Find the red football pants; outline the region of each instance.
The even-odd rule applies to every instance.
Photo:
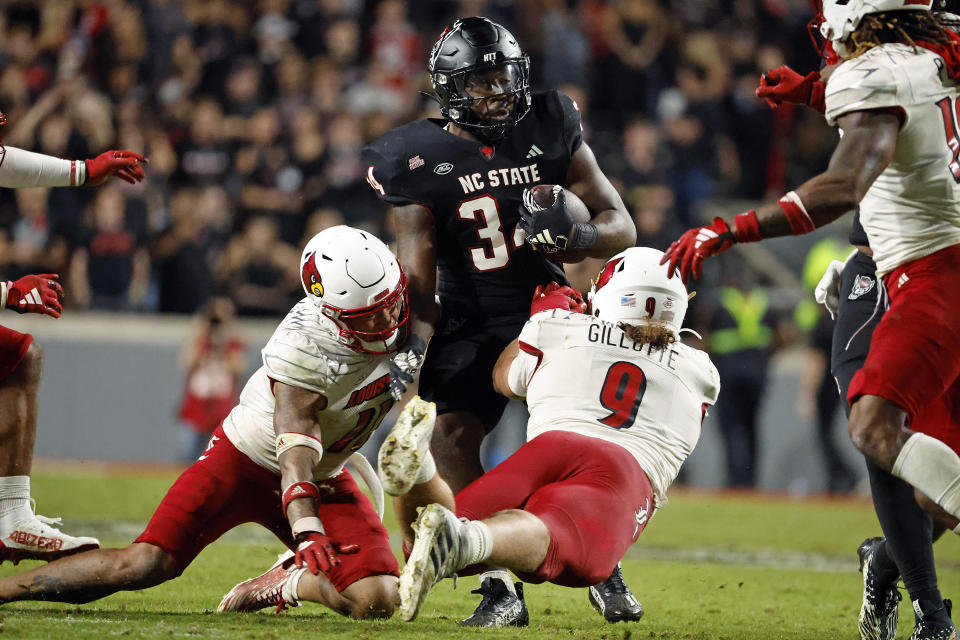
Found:
[[[505,509],[522,509],[535,515],[544,522],[551,536],[546,558],[536,572],[516,574],[525,582],[536,583],[547,581],[570,587],[590,586],[606,579],[644,528],[652,511],[653,495],[648,479],[634,457],[622,447],[604,440],[564,431],[550,431],[536,437],[499,465],[468,486],[456,496],[457,515],[477,521]]]

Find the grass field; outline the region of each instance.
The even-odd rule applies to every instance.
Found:
[[[417,621],[353,622],[310,604],[282,613],[212,614],[222,595],[237,582],[267,568],[282,548],[273,538],[252,524],[240,528],[205,550],[181,578],[146,591],[123,593],[83,606],[48,603],[18,603],[0,607],[0,631],[8,638],[67,640],[86,638],[240,638],[280,640],[291,638],[445,638],[449,637],[659,639],[855,639],[861,586],[854,550],[862,539],[880,532],[867,500],[793,500],[762,496],[712,495],[677,491],[666,508],[656,516],[622,564],[627,580],[647,611],[639,623],[608,625],[588,605],[586,591],[545,585],[528,585],[526,595],[532,623],[528,629],[490,630],[456,628],[455,621],[469,615],[479,599],[468,592],[477,586],[475,578],[461,579],[455,591],[451,580],[434,588]],[[122,546],[134,539],[175,477],[175,472],[123,472],[106,469],[57,471],[48,469],[33,476],[34,493],[42,514],[62,516],[70,532],[98,535],[106,546]],[[960,597],[960,546],[951,533],[936,546],[941,587],[946,597]],[[906,601],[901,605],[901,639],[912,633],[912,616]],[[8,576],[36,563],[23,563],[18,567],[0,566],[0,576]]]

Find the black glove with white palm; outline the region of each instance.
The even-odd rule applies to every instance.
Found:
[[[390,391],[395,401],[400,401],[402,395],[407,389],[407,385],[412,384],[423,363],[426,347],[424,340],[415,334],[411,334],[404,345],[390,360]]]
[[[575,221],[566,207],[565,193],[561,185],[554,185],[553,190],[553,203],[548,206],[539,205],[534,197],[532,188],[524,189],[519,210],[520,220],[519,225],[527,234],[526,242],[535,248],[546,253],[553,253],[566,250]]]

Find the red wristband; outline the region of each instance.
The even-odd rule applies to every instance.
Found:
[[[802,205],[802,203],[796,193],[792,191],[781,198],[778,202],[785,214],[793,235],[800,235],[808,233],[814,230],[815,226],[811,218]]]
[[[292,484],[283,492],[282,501],[282,511],[285,518],[287,509],[290,502],[294,500],[307,497],[319,499],[320,495],[319,489],[315,483],[307,481],[300,481]]]
[[[760,233],[759,224],[754,209],[747,212],[739,214],[734,217],[735,237],[738,243],[747,242],[757,242],[763,239]]]

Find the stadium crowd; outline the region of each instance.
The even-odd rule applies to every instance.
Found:
[[[487,2],[480,0],[264,0],[247,2],[155,0],[20,0],[7,3],[0,17],[0,109],[9,116],[3,143],[66,158],[83,158],[114,146],[143,152],[149,159],[147,181],[135,186],[115,181],[100,190],[3,190],[0,194],[0,277],[11,279],[38,271],[65,273],[69,306],[95,309],[193,313],[217,293],[231,296],[241,315],[281,315],[299,295],[298,249],[319,230],[343,222],[392,238],[391,222],[365,181],[359,152],[365,143],[400,123],[437,112],[432,102],[418,93],[430,89],[424,67],[430,45],[453,17],[484,14],[512,28],[531,55],[534,88],[557,87],[575,98],[584,114],[585,133],[603,168],[620,189],[639,228],[639,244],[663,248],[684,228],[698,220],[700,204],[713,197],[763,198],[802,181],[823,167],[835,136],[815,112],[786,107],[775,112],[753,95],[761,72],[785,63],[803,71],[819,64],[804,27],[811,14],[807,0],[619,0]]]

